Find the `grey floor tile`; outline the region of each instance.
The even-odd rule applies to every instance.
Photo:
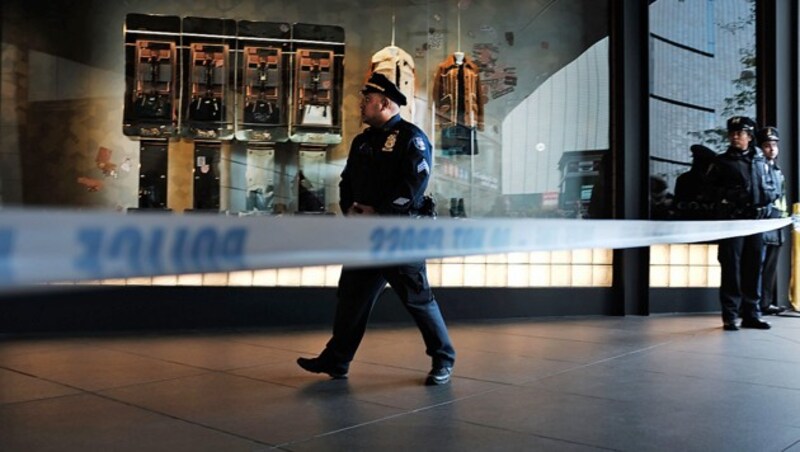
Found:
[[[562,372],[575,367],[575,363],[523,356],[510,353],[506,354],[493,352],[477,351],[463,349],[458,352],[458,359],[455,369],[455,374],[461,377],[506,384],[522,384],[546,376]]]
[[[0,360],[10,356],[44,352],[50,352],[83,347],[86,345],[85,340],[82,338],[20,338],[16,339],[0,339]]]
[[[267,445],[167,417],[91,395],[80,395],[40,401],[0,406],[0,450],[9,451],[220,451],[243,451],[268,450]]]
[[[277,332],[268,331],[247,331],[229,339],[236,342],[287,351],[289,352],[303,354],[318,354],[324,347],[330,336],[330,329],[325,330],[290,332],[281,331]]]
[[[603,450],[594,447],[501,429],[471,424],[452,419],[443,419],[434,414],[423,412],[418,414],[404,415],[388,419],[384,422],[369,424],[319,437],[304,442],[282,445],[287,450],[301,452],[357,450],[362,451],[417,451],[433,450],[456,451],[592,451]]]
[[[87,390],[96,390],[167,379],[196,374],[204,372],[199,369],[126,353],[88,346],[65,349],[50,352],[42,352],[4,356],[0,356],[0,366],[55,382]]]
[[[291,352],[229,340],[228,336],[214,337],[200,336],[202,337],[154,337],[138,339],[131,339],[107,340],[93,345],[100,347],[158,359],[170,362],[208,369],[219,370],[233,369],[258,365],[287,360],[296,354]]]
[[[0,369],[0,404],[15,403],[34,400],[50,398],[79,393],[80,391],[16,372]]]
[[[687,376],[711,379],[717,381],[725,381],[763,385],[773,385],[787,388],[800,389],[800,364],[771,359],[734,356],[727,354],[706,354],[683,352],[661,349],[653,349],[648,352],[631,355],[613,361],[614,365],[630,371],[641,369],[677,376]]]
[[[288,367],[284,365],[268,365],[234,371],[235,374],[284,385],[302,388],[306,391],[335,392],[348,395],[354,399],[406,410],[418,409],[493,390],[502,386],[492,383],[459,377],[458,372],[454,376],[452,385],[437,387],[424,386],[425,372],[408,370],[393,367],[360,363],[354,363],[350,371],[347,385],[332,381],[328,384],[324,383],[330,379],[324,375],[312,375],[300,369],[294,362]],[[309,382],[309,374],[314,380]]]
[[[589,363],[614,357],[665,343],[667,341],[655,342],[640,339],[638,343],[632,340],[624,342],[613,342],[605,343],[599,339],[591,341],[557,338],[541,337],[519,334],[511,334],[482,330],[484,331],[467,331],[454,333],[453,341],[458,351],[472,350],[496,353],[502,355],[509,354],[581,364]]]
[[[209,374],[176,380],[124,388],[103,392],[108,397],[176,417],[271,444],[276,444],[309,437],[397,414],[401,410],[359,401],[350,395],[347,380],[324,380],[314,379],[307,385],[298,389],[285,387],[238,376],[222,374]]]
[[[724,419],[745,424],[752,419],[757,419],[757,423],[765,425],[779,425],[800,428],[800,419],[793,415],[800,403],[800,394],[798,390],[706,378],[679,376],[640,369],[634,373],[628,368],[609,365],[592,366],[533,382],[530,386],[566,394],[608,399],[657,407],[671,413],[683,413],[692,418],[697,416],[710,419]]]
[[[271,330],[257,331],[249,330],[228,338],[234,341],[302,353],[317,353],[323,349],[331,335],[330,325],[313,330],[275,331]],[[369,325],[361,345],[384,344],[395,342],[405,342],[417,340],[412,332],[419,336],[418,330],[412,325],[398,327],[378,324],[379,325]]]
[[[425,354],[425,346],[420,338],[419,343],[409,342],[380,343],[366,344],[362,345],[356,353],[354,361],[351,366],[355,366],[359,363],[365,363],[379,365],[384,365],[414,370],[427,373],[431,368],[432,362],[430,357]],[[409,330],[409,334],[419,336],[418,330]],[[456,360],[456,366],[461,358],[457,355]],[[456,351],[458,355],[457,343],[456,345]]]
[[[472,423],[576,443],[617,450],[645,451],[674,450],[779,450],[800,433],[800,429],[785,425],[774,425],[757,433],[752,427],[732,429],[730,424],[747,425],[738,418],[732,423],[721,409],[715,417],[691,411],[676,411],[673,407],[659,406],[651,403],[623,402],[605,398],[591,397],[530,388],[510,387],[485,395],[434,408],[431,412],[443,418],[451,418]],[[747,422],[752,423],[752,416]]]
[[[480,351],[472,350],[467,347],[461,348],[454,342],[457,354],[454,373],[456,377],[466,378],[506,384],[520,384],[542,376],[573,367],[574,363],[518,355],[513,352],[497,353],[503,348],[499,346],[493,351]],[[431,366],[431,360],[424,352],[424,344],[397,343],[378,347],[360,349],[351,367],[355,367],[362,363],[402,368],[427,373]]]
[[[209,333],[196,332],[35,340],[20,339],[0,341],[0,450],[260,450],[282,444],[282,450],[616,450],[632,451],[695,450],[800,450],[800,416],[800,323],[797,319],[769,317],[775,328],[769,331],[722,332],[717,314],[638,317],[581,317],[473,322],[449,325],[458,354],[452,385],[432,388],[421,385],[431,363],[417,329],[412,325],[371,325],[351,367],[350,380],[340,381],[302,371],[294,361],[299,356],[316,356],[328,340],[331,328],[297,331],[256,330]],[[100,394],[69,395],[82,389]]]

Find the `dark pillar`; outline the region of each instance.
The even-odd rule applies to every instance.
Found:
[[[798,128],[800,121],[798,114],[798,34],[797,28],[800,11],[796,0],[770,0],[756,2],[757,56],[758,79],[757,92],[757,106],[759,126],[774,125],[780,130],[781,138],[778,162],[786,178],[786,186],[787,200],[791,210],[791,204],[800,200],[798,196],[798,176],[800,172],[800,160],[798,156]],[[779,265],[778,282],[778,293],[779,301],[787,300],[788,295],[791,246],[790,233],[786,233],[788,240],[783,248]]]
[[[649,215],[649,158],[648,121],[649,105],[648,78],[649,66],[648,2],[617,0],[611,0],[611,93],[612,115],[611,147],[614,154],[614,169],[613,182],[614,204],[614,219],[647,219]],[[618,305],[616,315],[649,315],[649,248],[614,250],[614,260],[613,287]]]

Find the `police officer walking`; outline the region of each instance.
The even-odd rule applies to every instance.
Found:
[[[373,73],[362,91],[361,118],[369,127],[353,140],[340,184],[340,207],[346,216],[378,215],[415,216],[423,206],[423,196],[431,174],[431,144],[422,130],[400,117],[400,106],[407,104],[406,98],[393,83],[380,73]],[[333,328],[333,334],[322,353],[316,358],[297,358],[298,365],[309,372],[327,374],[333,378],[345,378],[352,360],[365,332],[369,314],[387,281],[398,295],[420,330],[433,366],[425,382],[429,385],[442,385],[450,381],[455,355],[444,321],[428,282],[425,261],[399,265],[371,268],[343,268],[337,292],[338,300]]]
[[[777,285],[777,265],[781,247],[785,239],[783,228],[764,232],[763,238],[765,246],[765,255],[763,265],[761,310],[763,314],[779,314],[787,309],[778,302]],[[766,127],[759,130],[756,136],[757,142],[761,148],[768,163],[769,170],[768,176],[778,192],[778,199],[773,203],[769,218],[780,218],[788,216],[787,206],[784,187],[785,181],[783,174],[777,163],[780,137],[778,129],[774,127]]]
[[[777,198],[776,189],[769,183],[767,163],[759,148],[754,145],[755,122],[748,117],[738,116],[729,119],[727,123],[728,137],[730,145],[725,152],[717,156],[709,171],[710,183],[714,190],[718,215],[722,219],[756,219],[769,217],[770,204]],[[735,331],[739,329],[735,322],[738,313],[742,317],[741,328],[769,329],[771,325],[760,318],[760,287],[762,271],[763,233],[758,233],[747,236],[724,239],[719,242],[718,258],[721,268],[720,300],[722,311],[723,328],[727,331]]]

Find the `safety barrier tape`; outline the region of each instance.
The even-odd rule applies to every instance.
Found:
[[[0,289],[46,282],[87,280],[336,264],[368,266],[417,261],[431,258],[544,250],[641,247],[655,244],[700,242],[753,234],[783,227],[790,223],[791,219],[712,221],[567,220],[563,219],[418,219],[395,217],[370,217],[348,218],[328,216],[232,217],[212,215],[173,215],[157,213],[140,213],[129,215],[111,212],[84,212],[49,210],[0,210]]]

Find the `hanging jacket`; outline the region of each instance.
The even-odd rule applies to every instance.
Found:
[[[437,125],[443,128],[459,125],[483,130],[484,124],[484,111],[479,72],[479,68],[470,58],[465,55],[462,64],[457,64],[454,54],[450,56],[438,66],[434,80],[433,97],[436,107],[436,115]]]
[[[370,68],[367,74],[367,80],[375,72],[383,74],[398,87],[401,93],[405,96],[408,101],[406,105],[400,107],[400,114],[403,119],[409,122],[414,122],[415,74],[415,65],[413,59],[410,54],[398,47],[394,46],[388,46],[376,52],[372,57]]]

